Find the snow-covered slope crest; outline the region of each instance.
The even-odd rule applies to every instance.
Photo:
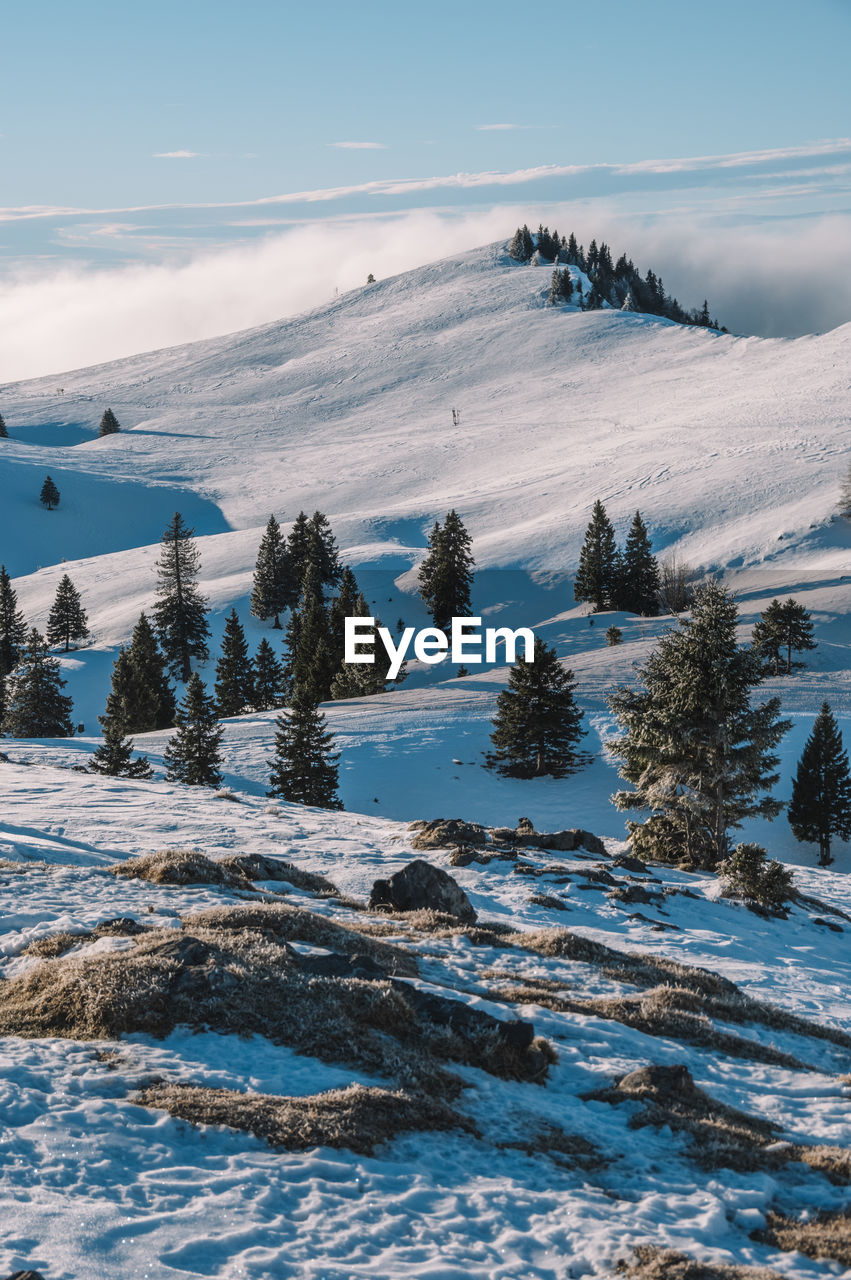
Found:
[[[844,458],[851,327],[793,341],[744,338],[679,326],[647,316],[547,306],[550,270],[511,261],[502,245],[493,245],[351,292],[300,317],[239,334],[0,389],[0,406],[11,431],[0,456],[4,493],[0,548],[18,575],[42,565],[154,542],[174,506],[186,507],[199,535],[256,528],[273,509],[283,521],[320,506],[348,544],[422,545],[424,528],[454,504],[473,532],[479,564],[573,568],[591,503],[599,496],[617,520],[641,507],[658,547],[675,544],[699,564],[753,564],[780,548],[788,554],[830,515]],[[48,518],[35,501],[45,470],[59,483],[64,503]],[[97,440],[96,425],[108,404],[122,421],[123,433]]]

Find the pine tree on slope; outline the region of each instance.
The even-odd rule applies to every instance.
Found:
[[[89,763],[89,770],[107,776],[146,779],[150,779],[153,775],[148,759],[144,756],[133,759],[133,741],[125,736],[123,725],[118,719],[106,715],[99,718],[103,731],[103,742],[96,748]]]
[[[825,700],[816,719],[798,765],[787,815],[789,823],[797,841],[819,844],[819,865],[826,866],[831,863],[831,840],[835,835],[844,840],[851,840],[851,775],[847,753],[843,748],[842,735],[829,705]]]
[[[18,665],[6,681],[6,705],[2,731],[16,738],[38,738],[69,737],[73,735],[72,712],[72,699],[61,692],[67,682],[61,677],[59,661],[51,656],[46,641],[34,627],[28,634]]]
[[[104,412],[101,419],[97,436],[102,437],[111,434],[119,433],[121,429],[117,418],[111,408],[107,408]]]
[[[88,638],[87,615],[82,606],[80,594],[74,586],[69,576],[65,573],[59,582],[55,598],[49,615],[47,627],[47,640],[52,645],[63,644],[65,653],[70,650],[71,642]]]
[[[660,575],[657,562],[652,553],[650,538],[639,511],[636,511],[626,541],[622,557],[618,606],[627,611],[647,616],[657,616],[659,608]]]
[[[620,560],[613,528],[602,502],[598,499],[595,503],[580,554],[578,571],[574,583],[574,597],[577,602],[587,601],[592,603],[596,613],[614,607],[617,601],[620,572]]]
[[[519,660],[511,669],[508,689],[499,693],[491,738],[496,750],[487,756],[487,766],[505,775],[527,778],[549,775],[560,778],[579,771],[591,760],[589,755],[576,749],[585,732],[582,726],[583,713],[575,702],[573,673],[560,664],[555,650],[536,637],[533,662]]]
[[[791,724],[778,719],[780,700],[776,697],[752,708],[751,692],[763,679],[758,656],[736,644],[737,607],[732,596],[718,583],[710,582],[695,593],[690,617],[665,634],[639,673],[642,688],[619,687],[608,699],[623,735],[607,745],[621,762],[620,775],[634,789],[620,791],[612,798],[620,810],[651,810],[651,817],[643,823],[628,822],[636,856],[711,868],[728,856],[730,828],[738,828],[744,819],[757,816],[773,819],[782,809],[782,804],[766,794],[778,780],[776,746]]]
[[[6,568],[4,564],[0,568],[0,675],[7,675],[18,662],[27,634],[27,629],[23,614],[17,607],[17,596]]]
[[[781,602],[775,597],[760,615],[752,630],[751,644],[754,651],[764,663],[766,671],[771,671],[775,676],[780,674],[782,642],[781,631]]]
[[[466,617],[471,615],[471,588],[475,563],[471,551],[471,537],[454,509],[447,514],[443,527],[436,521],[428,540],[429,550],[419,569],[420,595],[431,613],[435,628],[448,630],[453,616]]]
[[[280,615],[285,609],[293,607],[298,598],[298,584],[292,559],[276,518],[271,514],[258,550],[251,597],[251,614],[261,620],[274,619],[273,626],[277,629],[281,628]]]
[[[157,598],[153,611],[159,641],[170,671],[185,683],[191,675],[191,659],[204,662],[210,657],[206,641],[210,633],[206,619],[207,603],[197,586],[200,557],[193,538],[193,530],[187,528],[180,514],[176,512],[163,536],[157,570],[158,577]]]
[[[47,475],[43,483],[40,493],[40,501],[48,510],[52,510],[59,505],[60,499],[60,494],[58,489],[51,477]]]
[[[217,711],[220,718],[240,715],[254,705],[254,670],[243,628],[233,608],[225,623],[221,654],[216,666],[215,697]]]
[[[204,685],[196,671],[190,676],[184,698],[177,709],[177,727],[169,742],[163,758],[167,768],[166,779],[190,785],[218,787],[222,780],[220,747],[223,731],[218,722],[213,701],[206,693]]]
[[[2,414],[0,414],[0,439],[8,438],[8,431],[4,420]]]
[[[254,705],[258,711],[266,711],[279,708],[285,704],[287,692],[287,683],[283,664],[277,659],[269,642],[264,638],[260,641],[254,661]]]
[[[752,637],[753,646],[767,662],[773,665],[775,674],[780,674],[782,653],[785,649],[785,674],[791,674],[793,663],[792,658],[793,652],[811,651],[818,646],[813,638],[814,627],[809,612],[792,597],[781,603],[776,598],[760,616],[760,620],[754,627]]]
[[[107,715],[117,716],[129,734],[148,732],[170,727],[174,724],[175,710],[174,691],[166,675],[164,661],[148,618],[142,612],[134,629],[129,647],[120,650],[113,669],[111,692],[107,701]]]
[[[319,703],[328,699],[332,680],[335,674],[334,645],[328,613],[324,601],[317,564],[313,560],[307,562],[299,604],[291,613],[286,632],[288,652],[287,676],[292,686],[293,696]]]
[[[341,809],[342,805],[337,795],[339,754],[332,752],[333,738],[327,730],[326,722],[315,703],[297,696],[289,710],[283,712],[276,721],[275,756],[269,763],[271,768],[269,797],[277,796],[291,802],[329,809]]]

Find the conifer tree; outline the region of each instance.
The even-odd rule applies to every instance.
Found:
[[[271,514],[258,550],[251,597],[251,614],[261,620],[274,619],[273,626],[277,629],[281,628],[280,613],[297,603],[299,582],[296,578],[292,558],[275,516]]]
[[[121,429],[117,418],[111,408],[107,408],[103,414],[99,425],[98,436],[101,437],[111,434],[119,433]]]
[[[186,527],[180,514],[176,512],[164,533],[157,568],[157,598],[153,611],[159,641],[170,670],[177,678],[187,682],[191,673],[191,659],[204,662],[210,657],[206,641],[210,633],[206,619],[207,603],[197,586],[200,558],[193,536],[194,531]]]
[[[225,622],[221,654],[216,666],[215,697],[217,712],[220,718],[240,715],[254,705],[254,670],[243,628],[234,608]]]
[[[326,514],[316,510],[309,523],[309,560],[317,569],[320,582],[326,587],[339,582],[341,571],[337,543]]]
[[[59,582],[55,598],[49,615],[47,627],[47,640],[52,645],[63,645],[65,653],[69,651],[72,641],[79,641],[88,638],[87,615],[82,606],[80,594],[74,586],[69,576],[65,573]]]
[[[330,809],[341,809],[342,805],[337,795],[339,754],[333,751],[333,737],[328,731],[325,719],[314,702],[302,697],[296,697],[291,708],[283,712],[276,721],[275,754],[269,763],[271,768],[269,796],[282,798],[290,802]]]
[[[60,499],[60,494],[58,489],[51,477],[47,475],[43,483],[40,493],[40,501],[48,510],[52,510],[59,505]]]
[[[213,701],[207,694],[198,672],[192,674],[188,682],[185,695],[178,708],[176,718],[177,727],[169,742],[163,758],[167,768],[166,779],[190,785],[218,787],[222,780],[220,747],[223,731],[218,722]]]
[[[18,662],[27,634],[27,630],[22,612],[17,609],[17,596],[6,568],[4,564],[0,568],[0,675],[7,675]]]
[[[122,721],[108,715],[98,717],[103,730],[103,742],[96,748],[89,763],[89,769],[94,772],[108,776],[149,779],[154,775],[146,756],[133,757],[133,740],[126,737]]]
[[[8,438],[8,431],[4,420],[2,414],[0,414],[0,439]]]
[[[295,696],[318,703],[328,699],[332,680],[336,672],[333,637],[320,583],[318,567],[314,561],[308,561],[298,606],[291,612],[286,634],[288,653],[287,676]]]
[[[598,499],[595,503],[580,554],[578,571],[574,583],[574,597],[577,602],[589,601],[596,612],[612,608],[616,605],[620,573],[620,560],[613,528],[602,502]]]
[[[805,746],[798,765],[787,815],[793,833],[798,841],[819,844],[819,865],[826,866],[832,862],[831,841],[834,836],[847,840],[851,839],[851,774],[847,752],[843,748],[842,735],[828,702],[824,701]]]
[[[295,520],[287,538],[287,551],[291,561],[293,576],[299,593],[310,555],[310,551],[312,540],[310,528],[310,521],[305,512],[301,510]]]
[[[487,756],[487,766],[505,775],[527,778],[549,775],[558,778],[577,772],[589,762],[590,756],[578,750],[577,745],[585,732],[582,726],[583,713],[574,700],[575,684],[572,671],[562,668],[555,650],[536,637],[533,661],[518,660],[511,670],[508,689],[499,693],[491,738],[496,750]]]
[[[781,674],[781,666],[785,658],[785,674],[791,674],[793,664],[792,659],[793,652],[810,651],[817,647],[813,637],[813,624],[809,612],[792,597],[781,603],[776,597],[761,614],[759,620],[754,626],[752,636],[752,646],[774,674]]]
[[[730,828],[738,828],[744,819],[757,816],[773,819],[783,806],[766,792],[778,781],[776,746],[791,724],[778,719],[781,701],[776,697],[752,708],[751,692],[763,679],[758,656],[736,644],[737,607],[734,598],[719,584],[711,581],[695,593],[691,616],[665,634],[639,673],[642,688],[619,687],[608,699],[623,735],[607,745],[621,762],[620,775],[633,789],[620,791],[612,798],[619,809],[651,810],[648,821],[628,824],[637,856],[712,868],[728,855]]]
[[[142,612],[134,629],[129,647],[120,650],[113,669],[111,692],[107,700],[106,714],[119,720],[128,734],[142,733],[171,727],[174,723],[175,711],[174,691],[166,675],[163,656],[148,618]]]
[[[618,606],[627,611],[648,616],[657,616],[659,607],[660,576],[657,562],[652,553],[650,538],[639,511],[636,511],[627,537],[621,562]]]
[[[18,664],[6,682],[6,702],[3,731],[15,738],[40,738],[71,737],[74,731],[72,720],[72,698],[62,693],[67,683],[61,676],[59,660],[51,656],[46,641],[34,627],[27,636]]]
[[[2,733],[2,728],[6,710],[6,676],[0,669],[0,733]]]
[[[258,711],[266,711],[280,708],[286,702],[287,682],[283,664],[278,660],[269,642],[264,638],[260,641],[254,661],[254,705]]]
[[[472,540],[459,516],[454,509],[447,514],[443,527],[436,521],[428,540],[429,551],[419,570],[420,595],[431,613],[436,628],[448,630],[452,617],[471,616],[471,588],[475,563],[470,549]]]

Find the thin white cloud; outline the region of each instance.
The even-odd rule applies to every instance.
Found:
[[[153,158],[181,159],[196,158],[200,153],[184,149],[169,152],[159,153],[154,153]]]
[[[522,185],[546,179],[573,177],[594,173],[618,176],[680,174],[742,168],[811,157],[845,155],[851,152],[851,138],[840,138],[804,146],[723,155],[623,163],[603,163],[579,165],[545,165],[511,171],[488,171],[407,179],[387,179],[334,187],[289,192],[242,201],[127,206],[116,208],[80,208],[57,206],[24,206],[0,208],[0,222],[61,216],[101,216],[172,210],[240,209],[281,204],[331,202],[355,196],[396,196],[442,189],[468,189]],[[385,149],[382,144],[327,144],[331,146],[355,146]],[[176,156],[181,153],[161,153]]]
[[[477,131],[510,131],[519,129],[521,126],[514,123],[493,123],[476,126]]]
[[[350,150],[384,150],[388,148],[385,145],[377,142],[363,141],[343,141],[326,144],[334,148]]]

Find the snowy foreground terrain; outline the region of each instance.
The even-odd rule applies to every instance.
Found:
[[[494,245],[346,295],[307,315],[259,330],[0,389],[10,439],[0,442],[0,549],[28,621],[42,628],[64,572],[83,594],[93,641],[62,661],[81,735],[61,742],[3,741],[0,771],[0,971],[7,982],[42,974],[45,998],[81,963],[103,972],[161,938],[193,936],[192,913],[265,901],[304,909],[358,932],[347,953],[383,942],[386,974],[504,1019],[525,1018],[554,1050],[545,1080],[509,1079],[471,1061],[444,1060],[453,1127],[403,1130],[367,1153],[324,1145],[284,1151],[245,1131],[182,1119],[139,1099],[152,1080],[299,1098],[356,1084],[398,1090],[405,1072],[365,1061],[356,1044],[312,1052],[218,1023],[90,1038],[31,1030],[0,1037],[0,1275],[29,1265],[53,1280],[411,1277],[438,1280],[611,1276],[640,1243],[807,1280],[849,1274],[843,1264],[754,1237],[776,1214],[811,1217],[848,1206],[851,1048],[851,846],[837,842],[833,869],[815,869],[816,849],[795,843],[784,816],[743,832],[794,867],[802,899],[785,919],[767,918],[721,896],[718,880],[654,866],[646,877],[614,860],[626,850],[624,820],[608,802],[618,779],[601,746],[612,729],[604,694],[631,675],[671,620],[588,614],[573,603],[570,581],[593,500],[602,499],[621,536],[638,506],[658,552],[725,575],[739,593],[742,641],[772,597],[794,594],[812,612],[818,648],[793,676],[767,680],[759,696],[779,694],[794,728],[781,745],[783,799],[816,711],[827,697],[851,746],[851,527],[832,518],[846,464],[851,327],[793,341],[735,337],[630,314],[545,307],[550,270],[514,264]],[[489,625],[533,626],[574,671],[595,763],[569,780],[504,780],[480,767],[505,666],[482,667],[466,677],[415,663],[398,691],[323,707],[341,750],[341,814],[266,800],[274,713],[228,720],[223,744],[226,796],[162,782],[165,732],[136,739],[156,770],[153,783],[99,778],[79,771],[94,748],[115,654],[152,598],[159,537],[175,508],[196,528],[211,616],[213,666],[226,612],[236,607],[252,645],[275,634],[248,615],[256,545],[271,511],[286,528],[300,509],[325,511],[367,596],[386,623],[426,624],[413,573],[431,525],[453,506],[467,523],[479,569],[473,601]],[[454,867],[447,848],[414,853],[410,822],[444,816],[512,828],[523,814],[541,831],[581,827],[605,839],[606,854],[541,852]],[[214,860],[255,853],[328,878],[341,896],[251,877],[251,884],[157,884],[110,874],[113,864],[162,849],[194,849]],[[364,910],[372,883],[419,855],[452,872],[479,913],[479,932]],[[752,1117],[719,1156],[723,1113],[705,1103],[701,1123],[660,1099],[612,1094],[619,1077],[648,1064],[684,1065],[709,1099]],[[314,924],[299,917],[287,940],[301,957],[340,951]],[[48,471],[63,495],[58,511],[44,511],[37,496]],[[93,929],[118,917],[155,931],[147,935]],[[121,434],[95,439],[106,406],[119,416]],[[582,938],[647,959],[643,966],[584,946]],[[609,649],[603,634],[615,621],[625,644]]]

